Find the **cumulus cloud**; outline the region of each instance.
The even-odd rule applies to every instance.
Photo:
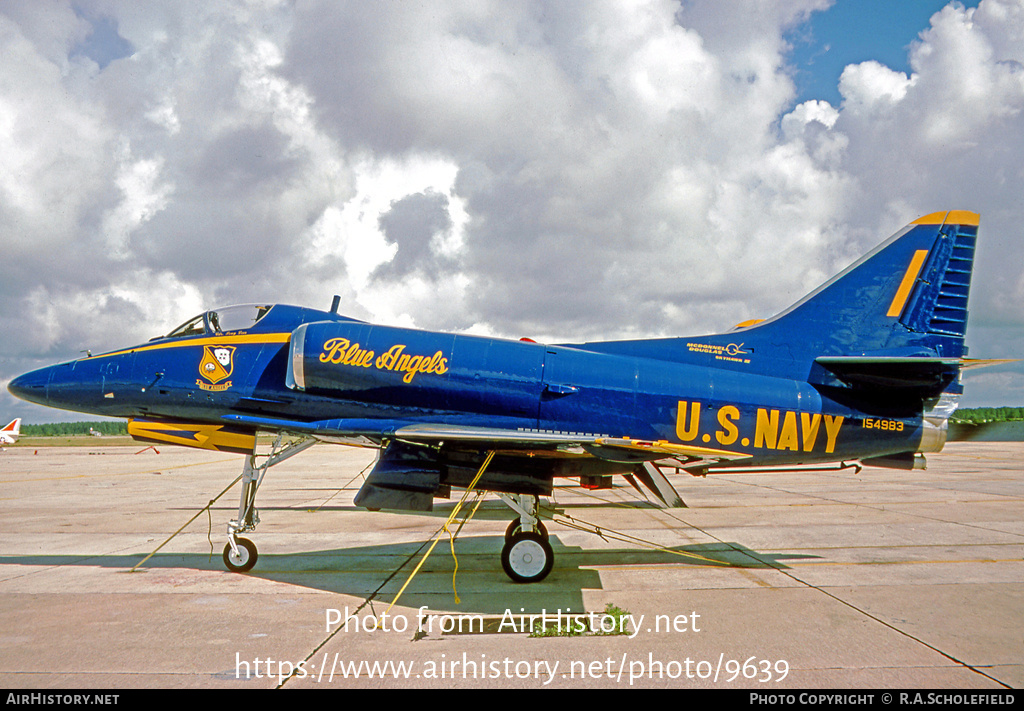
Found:
[[[908,88],[916,82],[917,75],[908,78],[905,73],[892,70],[878,62],[872,60],[846,67],[840,78],[839,86],[840,92],[844,99],[844,109],[850,111],[884,111],[886,105],[894,105],[905,98]]]
[[[1020,221],[1019,195],[1022,187],[1021,157],[1024,150],[1024,65],[1020,64],[1024,50],[1018,41],[1024,29],[1024,15],[1020,1],[986,0],[973,10],[952,3],[934,16],[910,51],[911,77],[871,63],[846,67],[840,87],[845,97],[835,129],[850,140],[843,168],[858,179],[860,205],[882,216],[897,218],[930,208],[956,205],[982,213],[982,237],[978,252],[978,272],[983,275],[972,293],[972,311],[981,323],[996,315],[1018,327],[1024,325],[1024,312],[1007,298],[1019,277]]]
[[[258,299],[326,307],[337,293],[353,316],[390,323],[559,340],[680,335],[716,330],[777,312],[915,216],[954,206],[984,213],[978,270],[986,275],[972,295],[972,320],[1024,332],[1018,292],[1024,277],[1018,254],[1024,155],[1024,13],[1020,0],[983,0],[976,10],[951,4],[933,17],[910,50],[910,74],[870,61],[847,67],[840,80],[841,104],[813,100],[796,105],[786,37],[828,0],[737,2],[646,0],[575,3],[523,2],[185,2],[153,6],[118,0],[40,3],[16,0],[0,5],[0,226],[6,239],[0,288],[5,300],[2,379],[35,364],[152,337],[203,308]],[[972,344],[978,355],[1008,356],[1006,338]]]
[[[388,211],[379,217],[379,226],[388,242],[397,247],[394,257],[380,266],[375,273],[376,278],[395,280],[417,273],[423,273],[427,278],[437,279],[442,273],[454,267],[441,252],[440,243],[454,226],[449,211],[448,198],[444,195],[431,190],[406,196],[393,203]]]

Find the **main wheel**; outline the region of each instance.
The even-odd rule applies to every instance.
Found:
[[[504,545],[501,555],[502,566],[506,573],[513,581],[523,583],[539,582],[547,576],[553,567],[554,557],[553,552],[547,540],[536,532],[520,532],[513,535]]]
[[[520,520],[517,518],[511,521],[506,531],[505,536],[506,543],[515,535],[522,531]],[[538,521],[536,532],[546,541],[549,537],[548,532],[542,521]]]
[[[244,538],[237,538],[238,554],[236,555],[233,551],[230,543],[226,544],[223,554],[223,560],[225,565],[230,571],[240,573],[247,572],[253,568],[257,561],[258,557],[257,549],[254,543],[248,539]]]

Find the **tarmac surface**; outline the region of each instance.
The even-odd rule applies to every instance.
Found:
[[[440,529],[457,501],[438,501],[432,514],[373,513],[351,505],[373,451],[319,445],[270,469],[257,500],[263,522],[250,537],[259,547],[259,561],[249,574],[228,573],[221,560],[227,521],[237,514],[239,484],[202,511],[241,471],[243,457],[170,447],[10,447],[0,454],[0,670],[10,688],[592,688],[899,689],[1004,689],[1024,686],[1024,443],[951,443],[920,472],[881,469],[721,474],[702,479],[672,477],[689,509],[655,509],[624,481],[611,490],[559,489],[547,508],[558,516],[547,524],[556,558],[553,572],[540,584],[513,584],[502,571],[499,556],[511,511],[490,495],[452,543]],[[585,624],[609,630],[623,619],[604,615],[609,604],[626,612],[625,634],[536,637],[522,631],[531,613],[575,631]],[[569,519],[603,528],[605,538],[566,526]],[[198,512],[198,517],[141,566],[141,561]],[[433,539],[439,542],[414,577],[408,578]]]

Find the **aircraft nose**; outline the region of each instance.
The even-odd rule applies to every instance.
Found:
[[[52,375],[52,366],[21,375],[13,379],[8,385],[8,389],[11,394],[19,398],[27,401],[45,405],[48,400],[47,392],[50,379]]]

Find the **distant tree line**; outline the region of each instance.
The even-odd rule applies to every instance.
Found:
[[[103,435],[127,435],[127,426],[125,422],[111,421],[101,422],[77,422],[55,423],[36,425],[22,425],[21,432],[23,436],[65,436],[88,435],[92,432],[98,432]]]
[[[957,409],[952,416],[952,420],[970,423],[995,422],[1024,420],[1024,407],[982,407],[978,408]]]

